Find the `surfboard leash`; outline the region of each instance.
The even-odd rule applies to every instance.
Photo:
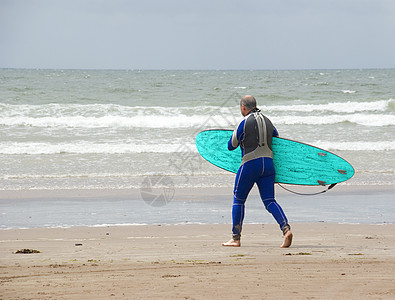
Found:
[[[280,187],[289,192],[299,195],[307,196],[318,195],[326,192],[333,188],[337,183],[332,184],[326,189],[322,191],[314,193],[301,193],[294,191],[291,190],[286,188],[282,185],[279,183],[277,183]]]

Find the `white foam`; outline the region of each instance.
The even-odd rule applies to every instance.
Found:
[[[197,152],[196,148],[194,144],[145,144],[123,143],[99,143],[80,141],[81,142],[69,143],[54,143],[36,142],[0,143],[0,154],[28,154],[32,155],[45,154],[115,154],[140,153],[163,153],[186,152],[184,151],[193,152]]]
[[[29,117],[6,117],[0,119],[0,125],[7,126],[23,126],[43,128],[189,128],[193,127],[198,128],[202,126],[208,127],[233,128],[234,124],[237,124],[238,120],[234,115],[185,115],[166,116],[162,115],[138,116],[129,116],[131,117],[119,116],[88,117],[78,116],[70,116],[64,117],[60,116],[35,118]],[[395,125],[395,115],[385,114],[339,114],[337,115],[324,115],[296,116],[289,115],[285,116],[271,116],[272,121],[276,124],[285,124],[290,125],[301,124],[316,125],[333,124],[347,122],[368,126],[386,126]]]
[[[305,124],[310,125],[324,125],[348,122],[366,126],[391,126],[395,125],[395,115],[383,114],[349,114],[345,115],[336,115],[314,116],[289,116],[271,117],[274,124],[299,125]]]
[[[341,91],[345,94],[352,94],[356,93],[356,91],[350,90],[343,90]]]
[[[374,111],[381,112],[386,111],[389,107],[394,102],[393,98],[388,100],[384,100],[369,102],[350,102],[352,101],[345,102],[334,102],[323,104],[307,104],[272,106],[264,106],[261,108],[265,111],[274,111],[272,112],[281,111],[309,112],[319,111],[318,112],[330,111],[328,112],[338,112],[349,113]]]
[[[359,141],[353,142],[335,142],[321,141],[313,142],[314,146],[332,151],[338,150],[347,151],[388,151],[395,150],[395,141],[386,141],[364,142]]]
[[[26,126],[44,128],[58,127],[65,128],[184,128],[197,127],[210,124],[218,126],[227,126],[235,124],[237,120],[233,120],[230,124],[228,120],[229,115],[194,115],[190,116],[186,115],[175,115],[171,116],[163,115],[153,115],[121,116],[109,116],[95,117],[73,116],[64,116],[42,117],[37,118],[21,116],[15,117],[5,117],[0,119],[0,125],[7,126]]]
[[[24,124],[17,118],[26,118],[28,124],[35,119],[43,119],[48,121],[52,118],[81,118],[88,118],[99,119],[104,117],[115,118],[123,117],[129,119],[138,116],[180,116],[202,115],[206,116],[214,114],[218,112],[218,106],[205,106],[207,105],[188,107],[166,107],[154,106],[150,107],[136,106],[125,106],[114,104],[91,104],[87,105],[75,104],[57,104],[36,105],[22,105],[0,104],[0,120],[6,118],[10,118],[9,122],[12,124],[12,118],[15,118],[14,124]],[[344,102],[333,102],[321,104],[306,104],[258,106],[265,111],[274,112],[282,111],[311,112],[315,111],[322,112],[326,111],[333,112],[342,112],[347,113],[376,111],[381,112],[386,111],[390,106],[394,105],[395,99],[366,102],[356,102],[352,101]],[[228,107],[228,112],[233,112],[239,114],[238,106]],[[221,107],[222,111],[226,107]],[[240,89],[245,87],[236,87]]]
[[[51,154],[118,154],[161,153],[197,153],[196,147],[193,143],[167,144],[143,144],[121,143],[98,143],[81,141],[74,143],[54,143],[38,142],[0,143],[0,154],[7,155],[26,154],[30,155]],[[395,141],[360,142],[362,141],[348,142],[313,141],[311,144],[318,147],[329,150],[373,151],[386,151],[395,150]]]

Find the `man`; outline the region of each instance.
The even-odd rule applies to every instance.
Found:
[[[226,246],[241,247],[240,241],[245,208],[245,202],[250,191],[255,183],[257,184],[261,198],[265,207],[274,217],[283,232],[284,237],[284,241],[281,247],[284,248],[291,246],[293,236],[287,219],[282,209],[275,199],[274,194],[275,172],[273,162],[273,153],[271,148],[272,136],[278,136],[278,132],[269,119],[261,113],[257,107],[255,98],[250,95],[245,95],[240,102],[240,110],[244,118],[238,125],[234,131],[232,136],[228,143],[228,150],[234,150],[240,145],[242,152],[242,162],[235,179],[232,213],[233,225],[232,229],[233,235],[231,240],[221,245]]]

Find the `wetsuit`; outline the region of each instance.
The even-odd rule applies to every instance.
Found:
[[[273,136],[278,136],[278,132],[269,119],[265,116],[257,109],[253,109],[238,125],[234,131],[232,136],[228,143],[228,150],[235,150],[240,144],[242,152],[242,162],[236,176],[234,188],[234,197],[232,210],[233,226],[232,230],[233,234],[233,239],[240,240],[245,208],[245,202],[250,191],[255,183],[257,184],[261,198],[265,207],[273,216],[284,233],[285,227],[289,227],[287,219],[280,205],[276,202],[274,194],[275,172],[273,161],[273,154],[271,144]]]

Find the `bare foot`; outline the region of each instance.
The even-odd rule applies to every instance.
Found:
[[[223,243],[222,242],[222,246],[235,247],[240,247],[241,245],[241,244],[240,240],[236,240],[232,239],[227,242]]]
[[[289,232],[288,230],[284,236],[284,241],[282,245],[281,244],[281,248],[287,248],[291,246],[292,242],[293,235],[291,231],[289,229]]]

